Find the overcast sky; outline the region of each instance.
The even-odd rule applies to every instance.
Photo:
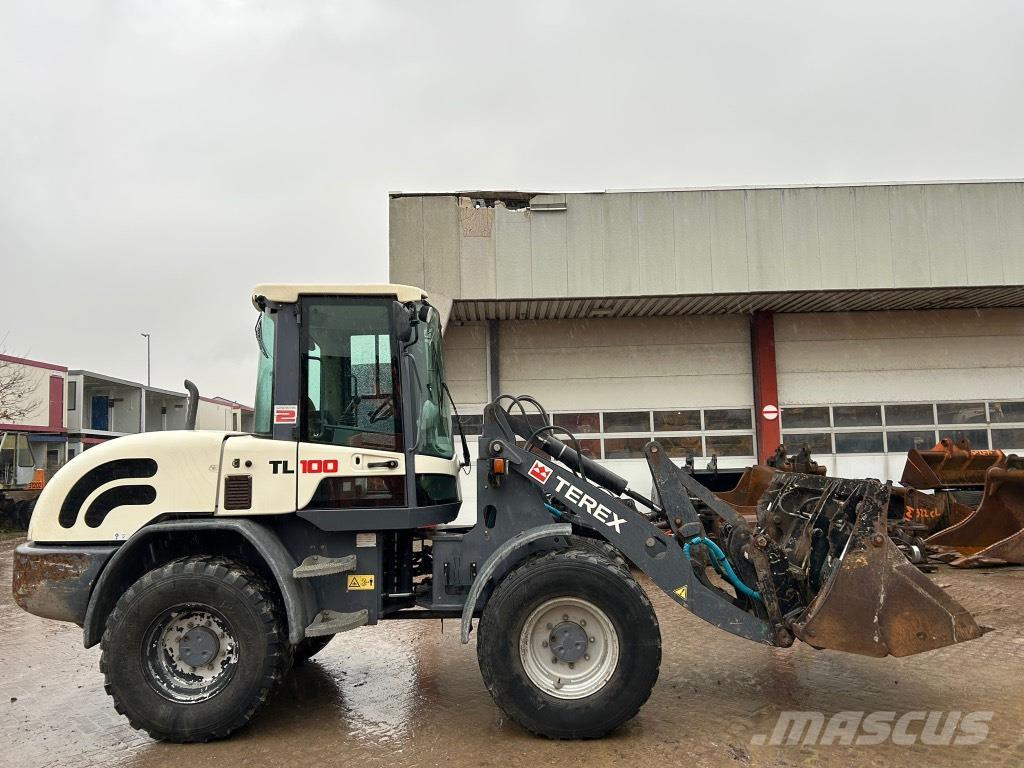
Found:
[[[144,381],[146,330],[153,335],[153,384],[179,390],[186,375],[205,393],[251,402],[255,364],[250,287],[264,281],[384,282],[387,276],[387,192],[471,189],[582,190],[727,185],[1024,177],[1024,6],[1019,2],[619,2],[301,2],[0,0],[0,330],[7,352]]]

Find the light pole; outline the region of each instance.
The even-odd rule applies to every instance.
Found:
[[[151,367],[150,344],[150,333],[141,333],[140,331],[140,335],[146,339],[147,349],[147,387],[151,385]]]

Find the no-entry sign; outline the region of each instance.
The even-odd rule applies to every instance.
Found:
[[[768,404],[763,407],[762,411],[762,415],[765,420],[772,421],[778,418],[779,410],[776,405]]]

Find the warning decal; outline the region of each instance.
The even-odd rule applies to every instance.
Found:
[[[363,575],[357,574],[352,574],[347,577],[347,588],[349,591],[364,590],[373,590],[375,587],[375,578],[373,574],[367,574]]]
[[[674,594],[684,601],[687,600],[688,590],[688,586],[684,585],[675,590],[674,589]]]

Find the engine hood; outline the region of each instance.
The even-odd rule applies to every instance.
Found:
[[[79,542],[120,541],[156,517],[167,514],[211,513],[215,510],[222,446],[225,439],[235,433],[220,431],[166,431],[119,437],[88,449],[61,468],[46,484],[36,504],[28,531],[30,540],[38,542],[74,541]]]

